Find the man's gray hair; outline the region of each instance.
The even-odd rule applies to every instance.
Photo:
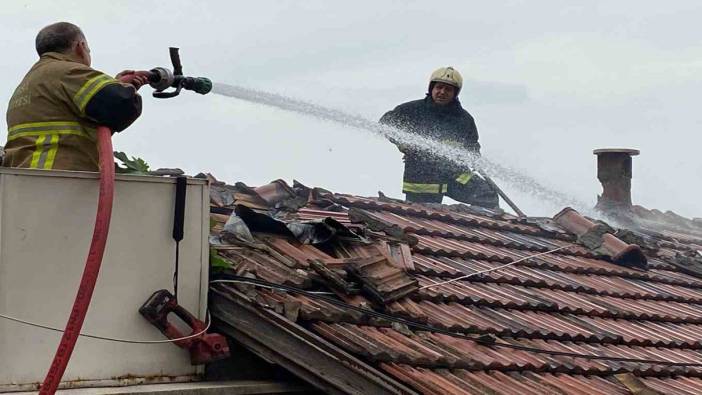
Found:
[[[83,33],[79,27],[73,24],[66,22],[58,22],[44,27],[37,35],[35,42],[37,52],[40,56],[47,52],[58,52],[63,53],[69,50],[77,40],[84,39]]]

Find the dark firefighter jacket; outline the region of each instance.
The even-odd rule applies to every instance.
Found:
[[[478,133],[473,117],[462,107],[457,99],[450,104],[442,106],[434,103],[430,96],[423,99],[405,103],[388,112],[381,118],[379,122],[425,137],[429,137],[442,142],[442,144],[455,146],[479,153]],[[405,155],[404,192],[419,192],[438,193],[445,192],[445,184],[469,170],[458,166],[440,156],[410,148],[397,141],[393,141]],[[442,185],[437,192],[433,190],[433,185]],[[425,191],[421,188],[430,188]]]
[[[15,91],[9,103],[7,114],[8,135],[3,166],[42,169],[54,169],[88,171],[99,171],[96,140],[96,126],[104,125],[116,132],[121,131],[134,122],[141,112],[141,99],[132,86],[123,84],[111,77],[78,62],[69,55],[50,52],[42,55],[29,71]]]

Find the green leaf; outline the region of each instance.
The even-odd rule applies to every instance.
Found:
[[[116,170],[118,173],[141,174],[148,174],[149,166],[143,159],[136,157],[131,156],[131,160],[124,152],[118,152],[116,151],[113,153],[115,158],[122,162],[125,167],[121,167],[118,165],[116,165]]]
[[[210,254],[209,258],[210,262],[210,266],[211,268],[228,269],[232,267],[232,266],[227,260],[223,258],[218,255],[215,249],[210,249]]]

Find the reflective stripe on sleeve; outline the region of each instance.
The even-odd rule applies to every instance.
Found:
[[[472,173],[468,172],[464,173],[463,173],[456,178],[455,181],[459,183],[464,185],[466,184],[470,181],[472,177]]]
[[[83,114],[87,105],[90,100],[101,88],[108,84],[114,83],[118,83],[118,81],[111,77],[105,74],[101,74],[90,79],[78,90],[73,99],[74,104],[78,107],[79,111]]]

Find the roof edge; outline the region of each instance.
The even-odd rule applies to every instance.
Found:
[[[362,393],[385,394],[418,394],[416,391],[362,361],[302,327],[273,312],[258,308],[243,294],[230,288],[212,287],[210,294],[210,304],[211,313],[214,317],[217,330],[234,338],[250,350],[266,360],[273,361],[312,385],[331,394],[351,394]]]

